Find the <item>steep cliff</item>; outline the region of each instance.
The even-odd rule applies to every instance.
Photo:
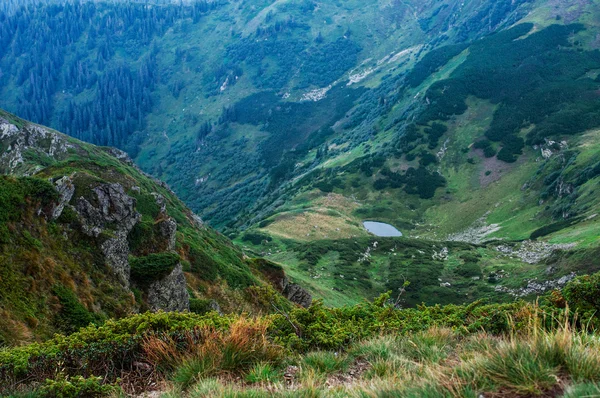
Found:
[[[80,326],[145,310],[183,311],[188,310],[203,311],[217,308],[224,311],[261,311],[265,306],[264,296],[288,302],[271,288],[261,273],[227,239],[203,225],[202,221],[181,203],[165,184],[142,173],[122,151],[82,143],[52,130],[26,122],[0,111],[0,253],[0,314],[5,321],[0,326],[0,345],[15,344],[46,337],[56,331],[71,331]]]

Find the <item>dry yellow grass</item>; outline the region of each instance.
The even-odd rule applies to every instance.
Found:
[[[360,206],[357,202],[338,194],[331,194],[314,200],[313,206],[309,208],[282,213],[275,222],[263,229],[267,232],[278,237],[303,241],[308,241],[322,239],[343,239],[367,235],[366,231],[359,222],[351,215],[353,210]]]

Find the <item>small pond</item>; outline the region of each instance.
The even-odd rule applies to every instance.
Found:
[[[366,229],[371,233],[376,236],[381,237],[401,237],[402,233],[397,229],[393,226],[385,223],[370,221],[366,221],[362,223]]]

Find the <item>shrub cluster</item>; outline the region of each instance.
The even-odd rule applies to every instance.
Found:
[[[137,283],[142,286],[146,286],[169,275],[180,261],[180,256],[174,253],[162,252],[164,253],[155,253],[142,257],[134,257],[130,258],[131,272],[131,278]]]

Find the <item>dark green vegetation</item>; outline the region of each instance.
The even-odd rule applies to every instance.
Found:
[[[336,304],[355,302],[360,293],[371,298],[389,288],[397,289],[404,278],[411,280],[412,306],[431,292],[452,303],[481,297],[476,291],[505,299],[496,289],[524,288],[530,279],[545,277],[544,267],[554,265],[546,259],[534,266],[515,258],[498,257],[494,244],[468,248],[483,256],[462,270],[459,249],[444,267],[442,261],[414,253],[418,260],[383,258],[364,268],[357,262],[366,234],[360,223],[366,219],[392,223],[415,241],[408,246],[453,246],[434,242],[456,239],[477,243],[496,238],[582,245],[583,252],[596,245],[598,164],[597,127],[599,53],[596,40],[598,3],[548,6],[538,1],[396,1],[386,4],[373,0],[317,3],[302,0],[253,2],[192,2],[179,4],[75,2],[16,9],[2,14],[0,104],[95,143],[116,145],[127,150],[142,168],[170,183],[185,202],[236,242],[266,256],[271,249],[274,258],[322,296],[337,293]],[[183,267],[206,281],[225,280],[229,287],[247,289],[256,279],[234,256],[197,243],[202,239],[186,233],[177,238]],[[148,192],[131,192],[143,217],[128,237],[132,257],[143,258],[165,249],[158,206]],[[516,270],[507,284],[488,284],[489,276],[503,269]],[[319,268],[328,269],[341,280],[312,279]],[[50,158],[29,153],[37,165],[54,166]],[[358,287],[352,300],[341,300],[346,286]],[[389,281],[374,280],[379,269],[391,274]],[[471,227],[485,231],[460,234]],[[332,206],[341,196],[345,201],[342,206]],[[556,277],[567,275],[566,269],[558,269]],[[303,253],[314,251],[310,263]]]
[[[404,307],[415,307],[423,303],[429,305],[454,303],[462,304],[484,299],[496,302],[509,302],[516,298],[503,287],[513,289],[518,293],[523,289],[522,298],[535,299],[542,291],[523,291],[530,280],[556,280],[571,273],[582,274],[600,271],[600,263],[596,258],[599,252],[598,248],[566,251],[558,251],[534,264],[527,263],[514,256],[503,256],[498,253],[498,241],[477,245],[459,242],[436,242],[418,239],[357,237],[350,239],[326,239],[300,242],[287,239],[262,240],[253,246],[248,241],[242,242],[246,251],[259,254],[284,265],[286,272],[296,279],[316,297],[322,297],[327,305],[337,306],[361,302],[365,298],[372,299],[389,290],[400,296],[397,304]],[[521,243],[506,243],[514,251],[520,250]],[[548,269],[552,269],[552,275],[548,276]]]
[[[175,267],[181,260],[177,254],[173,253],[154,253],[144,257],[132,258],[130,262],[132,279],[141,285],[148,285],[153,282],[161,279],[170,274]]]
[[[399,393],[413,380],[412,389],[423,385],[413,382],[427,364],[445,366],[445,360],[458,350],[470,351],[476,356],[456,355],[462,360],[437,369],[438,380],[429,384],[432,396],[448,389],[477,392],[509,391],[516,396],[541,395],[559,384],[598,383],[600,365],[596,341],[590,333],[600,325],[594,310],[600,309],[594,298],[598,293],[597,275],[578,279],[568,284],[563,296],[558,290],[545,298],[540,306],[522,302],[486,305],[479,302],[466,306],[421,306],[415,309],[395,309],[388,294],[356,306],[331,309],[318,302],[308,308],[252,319],[236,315],[220,316],[214,312],[206,315],[174,313],[141,314],[96,326],[90,326],[68,336],[58,336],[46,342],[0,351],[0,392],[26,391],[47,380],[41,387],[42,395],[53,388],[69,397],[78,395],[68,390],[90,389],[106,393],[119,384],[130,394],[145,389],[147,377],[163,380],[170,377],[178,394],[207,379],[227,374],[241,375],[263,387],[280,379],[277,370],[291,363],[297,364],[301,373],[293,376],[301,384],[321,385],[330,376],[343,374],[360,362],[363,368],[357,378],[344,387],[351,397],[362,388],[361,377],[383,390],[392,386],[399,391],[392,396],[413,396]],[[152,371],[142,377],[135,376],[140,363],[150,364]],[[61,364],[61,371],[56,375],[56,364]],[[238,388],[230,377],[230,388]],[[324,396],[325,392],[314,392],[313,396]]]
[[[527,134],[527,143],[540,145],[544,140],[560,136],[578,134],[600,125],[598,89],[598,82],[585,75],[600,66],[600,51],[585,51],[579,42],[569,39],[585,28],[581,25],[552,26],[523,38],[533,28],[533,24],[524,24],[477,41],[470,45],[468,58],[447,79],[436,82],[428,90],[426,95],[431,103],[420,117],[420,124],[433,120],[446,120],[467,110],[466,99],[470,95],[499,104],[490,127],[485,133],[486,137],[495,142],[501,142],[502,148],[498,154],[498,159],[513,163],[522,152],[525,142],[519,135],[522,130],[534,126]],[[425,58],[416,68],[426,69],[431,61]],[[451,55],[459,51],[451,47],[447,52]]]

